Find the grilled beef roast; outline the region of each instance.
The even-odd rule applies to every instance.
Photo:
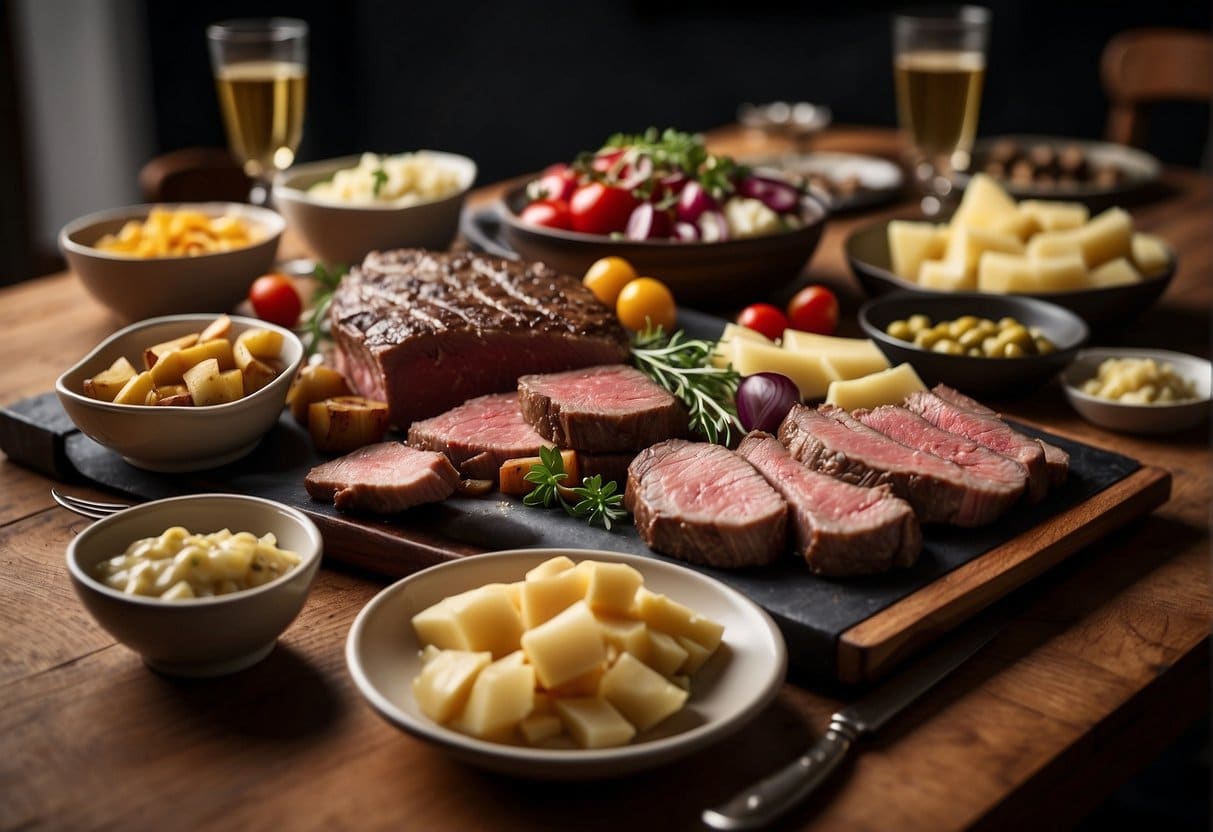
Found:
[[[790,509],[788,518],[796,548],[814,573],[838,577],[870,574],[913,565],[922,547],[921,529],[910,505],[892,494],[889,486],[859,487],[812,470],[794,459],[773,435],[753,431],[741,441],[736,453],[750,462],[787,501]]]
[[[615,481],[622,490],[626,485],[629,465],[636,456],[636,452],[610,453],[591,453],[578,451],[577,456],[580,473],[584,477],[597,475],[601,476],[603,482]]]
[[[414,447],[444,453],[465,478],[496,480],[502,463],[509,459],[538,455],[539,448],[552,444],[537,434],[522,417],[516,393],[504,393],[478,397],[437,416],[414,422],[408,430],[408,443]]]
[[[515,389],[518,377],[527,373],[550,372],[600,364],[617,364],[628,359],[628,337],[612,312],[575,278],[559,274],[545,264],[526,264],[469,253],[441,253],[409,249],[371,253],[343,279],[333,298],[330,316],[338,366],[364,396],[388,402],[393,423],[402,429],[415,420],[433,416],[476,396]]]
[[[685,436],[688,431],[688,413],[676,398],[638,369],[624,364],[584,368],[560,373],[526,375],[518,379],[519,400],[523,416],[539,434],[561,447],[600,453],[638,451],[663,440]]]
[[[1045,461],[1048,472],[1048,483],[1050,488],[1056,488],[1064,484],[1068,477],[1069,469],[1069,454],[1063,449],[1044,440],[1037,438],[1044,451]],[[1000,414],[968,396],[941,383],[931,389],[940,398],[959,407],[979,414],[1001,418]]]
[[[771,564],[783,554],[786,540],[787,504],[752,465],[723,446],[672,439],[643,450],[630,465],[624,503],[633,514],[638,532],[649,547],[661,553],[699,564],[730,568]]]
[[[1043,448],[1040,443],[1015,431],[995,415],[983,414],[957,406],[928,391],[917,391],[906,398],[905,406],[939,428],[968,438],[1018,462],[1028,471],[1028,497],[1033,503],[1045,497],[1049,486],[1049,477]]]
[[[361,510],[382,514],[392,514],[423,503],[440,501],[450,496],[459,484],[459,476],[446,457],[441,454],[411,448],[399,442],[384,442],[362,447],[346,455],[321,464],[312,469],[305,478],[306,491],[315,499],[331,500],[340,511]]]

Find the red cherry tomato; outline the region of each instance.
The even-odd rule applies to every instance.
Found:
[[[577,175],[565,163],[557,163],[546,168],[534,185],[536,191],[542,195],[542,199],[567,202],[571,197],[577,186]]]
[[[257,316],[263,320],[288,328],[295,327],[302,310],[302,301],[291,280],[283,274],[267,274],[256,279],[250,287],[249,299]]]
[[[591,183],[577,188],[570,201],[573,229],[585,233],[605,235],[624,230],[637,201],[630,191],[597,183]]]
[[[556,229],[571,230],[573,226],[569,205],[563,201],[546,199],[532,202],[523,209],[520,215],[520,219],[527,224]]]
[[[836,329],[839,317],[839,305],[835,294],[828,288],[818,285],[813,285],[805,288],[796,293],[789,302],[787,309],[792,328],[799,330],[826,335],[832,334]]]
[[[738,324],[759,332],[771,340],[775,340],[781,337],[784,330],[788,328],[789,323],[783,312],[773,305],[766,303],[755,303],[742,310],[737,320]]]

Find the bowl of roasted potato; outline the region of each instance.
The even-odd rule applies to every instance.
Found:
[[[69,222],[59,233],[59,246],[67,262],[91,295],[127,322],[160,315],[197,312],[228,312],[246,296],[253,280],[271,268],[285,224],[281,216],[271,210],[250,205],[219,203],[136,205],[94,213]]]
[[[72,422],[88,437],[114,451],[135,467],[162,472],[201,470],[225,464],[248,454],[276,423],[282,411],[290,385],[304,357],[304,346],[292,331],[255,319],[224,315],[192,314],[154,318],[134,324],[115,332],[57,379],[56,394]]]

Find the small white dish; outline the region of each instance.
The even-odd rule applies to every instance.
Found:
[[[1203,422],[1209,415],[1211,387],[1213,383],[1213,368],[1208,360],[1183,353],[1161,350],[1129,348],[1100,348],[1082,350],[1060,376],[1065,394],[1070,403],[1081,416],[1092,423],[1115,431],[1146,434],[1170,433],[1195,426]],[[1137,404],[1114,401],[1084,393],[1081,388],[1084,382],[1094,377],[1100,364],[1108,358],[1152,358],[1160,364],[1170,363],[1177,373],[1195,382],[1198,399],[1168,404]]]
[[[228,494],[198,494],[143,503],[93,523],[70,543],[66,557],[72,583],[84,606],[107,632],[142,656],[148,667],[171,676],[208,677],[229,674],[255,664],[271,652],[277,639],[301,610],[321,561],[323,541],[314,523],[298,510],[261,498]],[[183,526],[193,533],[208,534],[228,527],[232,532],[247,531],[258,536],[274,533],[278,547],[300,554],[300,564],[275,580],[247,590],[219,596],[170,601],[152,597],[126,594],[105,584],[93,576],[93,569],[103,560],[119,555],[134,541],[159,535],[171,526]]]
[[[778,693],[786,673],[786,649],[781,634],[769,616],[749,599],[711,578],[678,565],[646,557],[591,550],[535,549],[506,551],[470,557],[432,567],[401,580],[379,593],[359,614],[347,638],[346,660],[355,684],[374,709],[389,722],[471,764],[510,775],[557,780],[607,778],[656,767],[715,742],[736,731],[762,711]],[[579,561],[588,559],[626,563],[641,571],[647,587],[725,625],[722,647],[692,679],[691,697],[682,711],[637,737],[630,745],[605,749],[546,749],[489,742],[458,733],[423,716],[412,694],[411,683],[421,670],[420,645],[410,622],[414,614],[447,596],[488,583],[521,580],[527,570],[560,553]]]
[[[304,348],[299,338],[291,331],[263,321],[232,315],[232,339],[247,329],[261,328],[277,331],[284,337],[280,360],[284,368],[269,385],[232,403],[202,407],[154,406],[115,404],[91,398],[83,393],[83,381],[109,367],[119,356],[125,356],[137,366],[145,348],[200,330],[217,317],[208,313],[154,318],[127,326],[109,337],[59,377],[56,383],[56,395],[75,426],[95,441],[121,455],[131,465],[148,470],[170,472],[202,470],[225,464],[248,454],[279,419],[291,383],[304,357]]]

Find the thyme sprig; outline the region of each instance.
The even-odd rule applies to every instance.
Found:
[[[600,525],[609,531],[613,522],[625,517],[627,513],[622,507],[622,494],[617,493],[618,487],[614,481],[609,481],[604,484],[600,475],[585,477],[580,486],[568,487],[564,484],[568,477],[561,454],[557,448],[540,448],[540,464],[533,466],[524,479],[536,486],[522,499],[526,506],[552,508],[558,506],[571,516],[584,519],[591,525]]]
[[[655,327],[651,323],[634,336],[631,352],[635,365],[686,405],[690,415],[690,428],[710,442],[731,445],[734,430],[743,431],[734,402],[740,379],[739,374],[730,367],[714,367],[710,360],[717,344],[710,340],[688,338],[681,329],[667,336],[660,325]]]
[[[323,342],[329,337],[329,328],[328,315],[335,290],[348,270],[345,265],[328,266],[317,262],[312,273],[317,284],[311,299],[311,308],[304,321],[307,335],[306,349],[309,356],[318,350]]]

